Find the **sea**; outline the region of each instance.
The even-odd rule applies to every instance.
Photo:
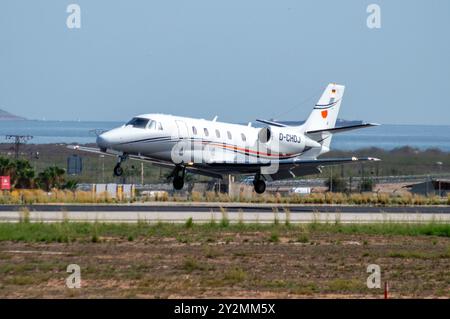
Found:
[[[389,150],[405,146],[409,146],[423,150],[427,149],[434,148],[450,152],[450,126],[426,125],[397,125],[387,124],[374,127],[336,134],[333,138],[331,147],[336,150],[352,150],[373,147]],[[6,135],[29,135],[34,137],[27,143],[34,144],[64,143],[69,144],[80,144],[95,143],[96,137],[95,131],[107,130],[124,124],[120,122],[69,121],[20,120],[22,121],[0,121],[0,143],[7,143]]]

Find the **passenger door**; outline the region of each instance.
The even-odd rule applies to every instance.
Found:
[[[188,128],[185,122],[183,121],[177,120],[175,121],[177,126],[178,132],[178,137],[181,139],[185,139],[189,138],[189,133]]]

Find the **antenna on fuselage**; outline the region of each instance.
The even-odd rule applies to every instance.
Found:
[[[217,114],[213,119],[212,122],[216,122],[216,121],[218,118]]]

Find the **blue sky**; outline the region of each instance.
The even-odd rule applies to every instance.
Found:
[[[447,96],[450,91],[450,0],[395,1],[331,0],[300,1],[274,0],[173,0],[167,1],[45,0],[39,1],[1,0],[0,8],[0,108],[30,118],[68,120],[103,120],[124,121],[135,114],[156,112],[207,118],[219,115],[219,120],[240,122],[263,118],[294,120],[306,118],[327,83],[338,82],[347,86],[340,117],[384,123],[405,124],[450,124],[450,106]],[[381,29],[368,29],[366,8],[371,2],[381,6]],[[81,29],[68,29],[66,8],[72,2],[81,6]]]

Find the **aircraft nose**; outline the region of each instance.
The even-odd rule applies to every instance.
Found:
[[[99,148],[104,149],[106,149],[111,146],[111,142],[106,133],[102,133],[104,134],[101,134],[97,137],[96,142]]]

